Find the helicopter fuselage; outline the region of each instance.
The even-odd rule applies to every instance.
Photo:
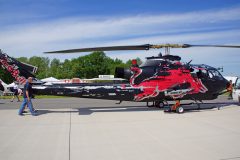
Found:
[[[100,99],[104,99],[126,101],[146,102],[150,101],[177,100],[207,100],[216,99],[220,92],[226,88],[227,84],[227,80],[223,78],[223,77],[216,68],[204,64],[198,65],[180,63],[180,57],[176,56],[164,56],[162,57],[154,57],[148,58],[146,62],[139,67],[136,63],[129,69],[117,69],[116,72],[117,77],[122,78],[127,78],[130,83],[116,84],[90,84],[86,83],[80,84],[54,84],[50,86],[36,86],[34,87],[37,94],[46,94],[72,96],[76,97]]]

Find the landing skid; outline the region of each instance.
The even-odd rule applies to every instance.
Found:
[[[168,102],[164,100],[162,101],[152,101],[151,103],[153,104],[149,105],[150,101],[149,103],[148,101],[146,105],[148,106],[146,107],[152,108],[153,107],[160,108],[164,108],[165,106],[169,106]]]

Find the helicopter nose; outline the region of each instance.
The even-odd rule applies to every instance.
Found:
[[[228,80],[224,78],[222,85],[223,83],[223,89],[226,89],[228,87],[229,83],[229,81]]]

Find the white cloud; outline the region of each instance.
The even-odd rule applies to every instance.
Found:
[[[79,41],[79,42],[91,39],[91,40],[103,38],[103,39],[110,38],[118,39],[118,37],[145,36],[145,35],[158,34],[175,33],[183,31],[195,29],[197,31],[203,28],[198,26],[211,26],[214,24],[220,24],[227,21],[225,25],[230,22],[240,20],[240,8],[231,8],[229,9],[224,9],[216,11],[198,12],[185,13],[181,14],[157,15],[141,15],[125,17],[115,17],[101,18],[97,20],[92,19],[88,20],[84,19],[84,17],[77,18],[77,17],[74,18],[62,19],[54,21],[49,21],[40,23],[36,23],[28,25],[17,25],[0,31],[0,42],[2,47],[15,45],[15,47],[20,46],[27,44],[35,46],[43,44],[72,41]],[[214,28],[218,28],[218,26],[214,26]]]
[[[178,43],[211,44],[215,43],[222,44],[227,44],[231,43],[240,44],[240,30],[238,29],[240,24],[240,7],[236,7],[234,8],[228,8],[217,10],[213,10],[175,14],[153,15],[143,15],[116,17],[115,16],[91,18],[89,17],[73,17],[55,20],[53,21],[45,21],[30,23],[10,25],[11,26],[1,26],[0,31],[0,47],[12,56],[31,56],[35,55],[42,56],[42,52],[45,51],[75,48],[114,45],[122,45],[143,44],[150,43],[154,44],[159,43]],[[203,60],[201,53],[211,53],[228,52],[228,54],[235,53],[237,50],[213,49],[192,49],[184,50],[184,53],[192,53],[199,61]],[[138,56],[142,58],[146,56],[146,52],[134,51],[129,52],[117,52],[117,56],[112,52],[108,52],[108,55],[112,57],[117,57],[124,60]],[[58,57],[62,59],[75,57],[79,55],[59,55]],[[154,54],[156,55],[159,51],[149,51],[148,55]],[[173,53],[182,52],[182,50],[173,50]],[[225,59],[219,56],[215,59]],[[49,57],[56,57],[55,54]]]

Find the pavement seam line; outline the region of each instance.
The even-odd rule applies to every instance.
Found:
[[[69,160],[71,160],[71,106],[69,106],[69,155],[68,156]]]

